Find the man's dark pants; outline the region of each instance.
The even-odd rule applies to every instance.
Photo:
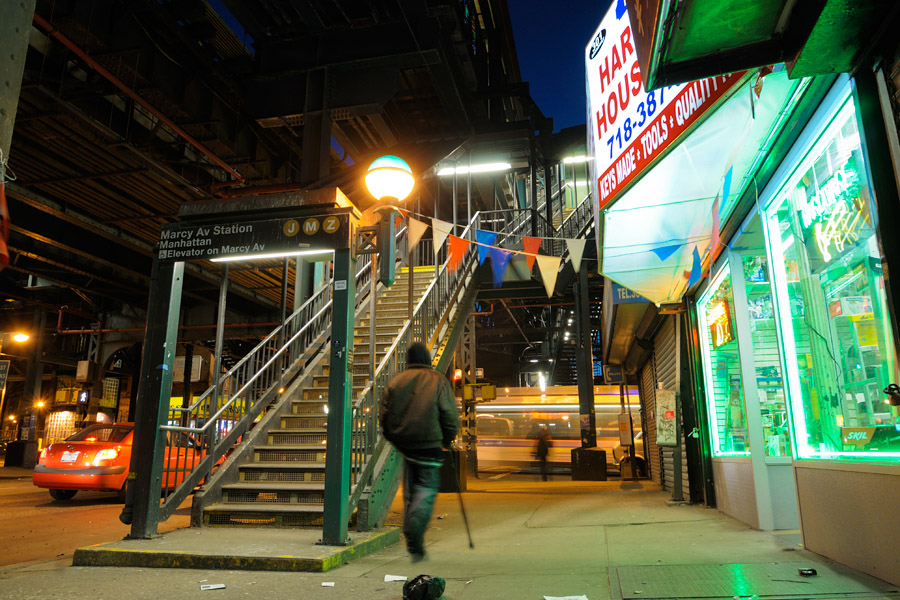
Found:
[[[404,519],[403,532],[406,538],[408,551],[414,555],[424,555],[424,534],[432,515],[435,498],[439,488],[440,478],[440,469],[443,460],[442,449],[429,449],[403,450],[406,469],[404,480]]]

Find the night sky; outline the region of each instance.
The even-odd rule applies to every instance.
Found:
[[[508,0],[522,78],[530,83],[530,93],[544,114],[554,119],[554,131],[586,122],[586,109],[584,61],[584,49],[610,4],[610,0],[566,0],[551,2],[544,0]]]

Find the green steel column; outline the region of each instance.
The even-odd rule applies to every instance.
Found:
[[[170,403],[183,279],[184,262],[172,263],[158,263],[157,277],[151,282],[153,293],[148,314],[148,327],[145,341],[143,365],[139,387],[138,412],[135,428],[132,461],[132,473],[134,477],[130,538],[149,538],[156,534],[158,526],[165,446],[165,434],[159,427],[167,421]],[[127,505],[120,519],[127,523]]]
[[[593,381],[593,358],[591,334],[589,288],[587,272],[587,268],[582,265],[574,288],[575,294],[576,331],[575,336],[577,345],[576,356],[577,384],[578,388],[581,441],[581,448],[592,448],[597,447],[596,433],[596,420]]]
[[[351,437],[352,348],[353,340],[356,258],[349,248],[335,250],[331,347],[328,401],[327,452],[326,456],[323,531],[322,543],[326,545],[344,545],[347,541],[348,523],[350,515],[348,501],[350,491]]]

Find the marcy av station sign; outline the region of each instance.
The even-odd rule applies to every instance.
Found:
[[[346,248],[350,246],[352,232],[349,212],[344,212],[288,218],[189,225],[178,223],[164,226],[161,232],[158,257],[162,261],[190,261],[253,255],[286,253],[307,250]]]
[[[597,186],[597,210],[601,210],[641,172],[652,163],[743,77],[744,72],[708,78],[685,84],[668,86],[649,92],[644,89],[629,17],[623,0],[615,0],[585,49],[588,104],[589,108],[588,123],[589,150]]]

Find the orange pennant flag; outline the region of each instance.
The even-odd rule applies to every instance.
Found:
[[[530,272],[532,269],[543,238],[537,237],[530,237],[524,236],[522,239],[523,247],[526,254],[526,258],[529,270]]]
[[[470,241],[453,235],[449,235],[448,267],[451,272],[457,271],[468,248]]]

